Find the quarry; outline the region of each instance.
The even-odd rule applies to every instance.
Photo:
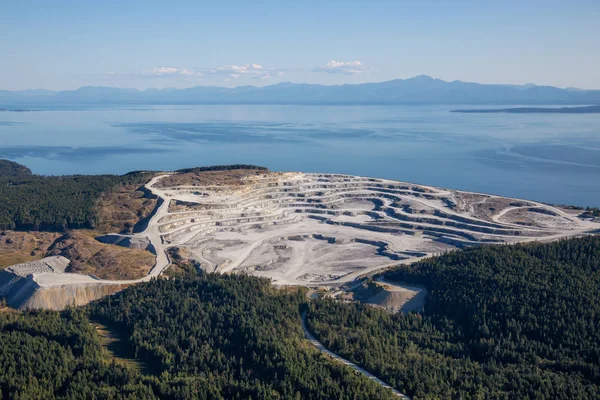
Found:
[[[70,260],[60,256],[14,265],[0,272],[0,296],[5,297],[9,305],[16,308],[63,308],[71,304],[82,304],[120,290],[127,286],[159,277],[171,265],[170,252],[177,249],[206,272],[245,274],[269,278],[275,286],[304,286],[335,293],[355,292],[355,298],[368,303],[373,296],[394,312],[400,309],[398,303],[388,304],[390,298],[381,294],[382,290],[409,304],[416,295],[425,296],[416,288],[399,288],[389,283],[374,280],[372,288],[360,288],[362,280],[393,266],[411,263],[433,255],[472,246],[555,240],[592,233],[600,229],[600,222],[580,217],[578,211],[536,202],[368,177],[324,173],[274,172],[263,170],[241,169],[226,171],[167,173],[154,176],[144,187],[159,199],[154,212],[141,232],[97,235],[98,242],[153,252],[156,261],[146,276],[136,279],[104,279],[94,274],[64,272]],[[417,309],[413,300],[411,311]]]

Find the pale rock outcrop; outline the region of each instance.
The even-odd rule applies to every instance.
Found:
[[[64,270],[69,265],[69,260],[61,256],[53,256],[39,260],[15,265],[0,271],[0,297],[4,298],[9,306],[18,309],[38,308],[60,310],[71,305],[83,305],[100,298],[124,289],[128,285],[116,284],[89,283],[83,284],[68,284],[52,286],[42,286],[36,280],[36,275],[45,274],[64,274]]]

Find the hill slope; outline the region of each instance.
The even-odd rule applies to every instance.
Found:
[[[21,177],[33,175],[30,169],[22,165],[12,161],[3,159],[0,159],[0,177]]]

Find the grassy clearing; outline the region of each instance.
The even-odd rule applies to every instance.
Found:
[[[0,232],[0,268],[5,268],[11,265],[22,263],[30,261],[38,260],[44,257],[47,249],[60,235],[59,233],[43,232],[20,232],[7,230]]]
[[[90,322],[94,327],[99,337],[100,343],[106,351],[108,363],[113,362],[127,367],[139,373],[148,373],[148,368],[146,364],[138,360],[136,361],[133,349],[128,342],[125,334],[113,327],[109,327],[108,325],[97,320],[91,320]]]

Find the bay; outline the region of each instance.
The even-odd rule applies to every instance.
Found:
[[[0,111],[0,158],[7,158],[28,166],[35,173],[48,175],[118,173],[144,169],[165,170],[220,164],[256,164],[275,170],[342,173],[387,178],[416,183],[530,199],[556,204],[600,206],[600,114],[472,114],[450,113],[457,106],[320,106],[222,105],[174,106],[122,106],[42,108],[24,112]]]

